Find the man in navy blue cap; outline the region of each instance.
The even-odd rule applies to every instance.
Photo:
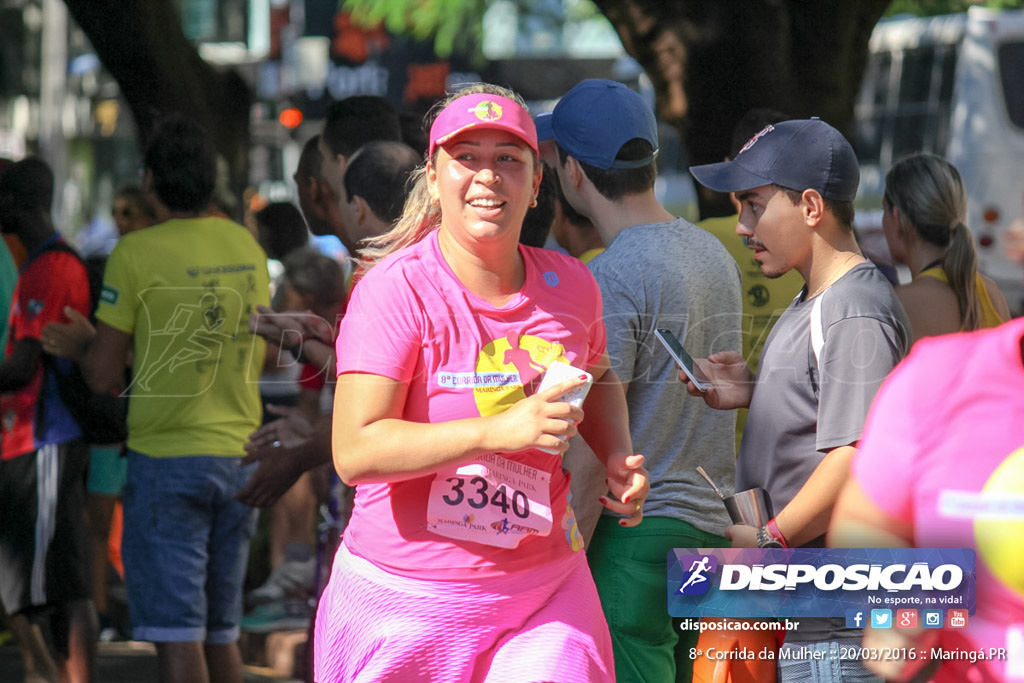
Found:
[[[740,279],[737,265],[716,237],[665,210],[654,193],[658,139],[654,113],[641,96],[619,82],[587,79],[567,92],[550,115],[538,116],[538,134],[555,142],[557,157],[551,160],[569,204],[592,221],[608,248],[588,263],[601,288],[611,365],[625,386],[633,448],[646,456],[653,486],[642,511],[646,520],[637,528],[624,528],[615,515],[601,515],[588,550],[588,557],[610,626],[618,681],[690,681],[690,648],[696,644],[697,631],[681,631],[664,609],[667,553],[676,547],[721,547],[729,544],[722,534],[730,521],[721,502],[695,471],[700,465],[716,480],[731,481],[735,471],[735,412],[710,410],[690,396],[677,380],[675,365],[655,337],[656,328],[670,328],[696,356],[741,347]]]
[[[763,527],[732,525],[726,533],[738,547],[821,547],[838,490],[845,481],[869,407],[879,384],[909,349],[909,322],[888,281],[861,253],[851,229],[860,171],[852,147],[839,131],[817,118],[771,124],[753,137],[733,160],[690,168],[697,181],[714,190],[734,193],[741,206],[737,234],[745,238],[764,274],[773,278],[796,269],[806,286],[780,317],[763,347],[758,376],[754,376],[737,352],[720,353],[698,362],[714,385],[705,394],[690,385],[690,394],[702,396],[709,406],[723,410],[750,406],[737,464],[736,490],[760,487],[768,491],[776,516]],[[859,645],[861,631],[845,630],[843,620],[804,619],[798,631],[787,633],[785,646],[797,653],[818,652],[802,658],[780,658],[780,680],[839,681],[846,675],[868,675],[858,660],[838,660],[838,645]],[[827,674],[811,674],[821,657],[835,659]]]

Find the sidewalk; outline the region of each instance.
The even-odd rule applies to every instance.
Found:
[[[99,643],[96,680],[100,683],[139,683],[157,680],[157,663],[155,649],[152,644],[137,642]],[[17,646],[11,642],[0,647],[0,682],[5,683],[20,683],[23,678],[23,670],[20,656]],[[244,683],[302,683],[299,679],[273,675],[269,669],[246,665]]]

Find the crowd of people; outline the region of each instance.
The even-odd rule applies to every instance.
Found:
[[[357,96],[334,103],[294,169],[299,206],[273,203],[255,214],[248,230],[215,208],[216,156],[210,135],[186,116],[169,116],[147,139],[142,188],[125,189],[114,203],[120,238],[94,279],[52,222],[53,173],[38,157],[0,169],[0,223],[15,264],[5,360],[0,365],[3,423],[0,469],[0,597],[23,656],[27,680],[93,681],[99,613],[109,619],[105,578],[113,511],[123,509],[122,557],[132,639],[155,642],[161,682],[242,681],[241,629],[287,623],[309,628],[312,680],[321,681],[701,681],[700,631],[683,629],[666,611],[667,559],[673,548],[946,546],[976,548],[979,557],[978,616],[960,632],[906,630],[903,645],[942,642],[946,648],[1010,647],[1008,661],[889,663],[842,658],[840,651],[881,638],[834,619],[809,619],[770,647],[788,649],[770,675],[781,681],[1012,680],[1024,677],[1024,583],[1001,526],[978,512],[988,499],[1019,498],[1024,426],[1024,330],[993,283],[979,274],[968,227],[964,183],[954,166],[930,153],[901,158],[887,174],[882,225],[894,259],[908,268],[912,280],[896,287],[860,251],[852,225],[860,172],[851,144],[827,122],[754,109],[740,122],[727,159],[690,169],[699,184],[731,196],[738,213],[698,226],[672,214],[657,199],[658,122],[644,98],[619,82],[590,78],[569,89],[550,112],[532,116],[518,93],[480,83],[453,92],[426,114],[422,138],[404,137],[399,114],[381,97]],[[93,396],[119,395],[128,405],[124,447],[90,443],[58,383],[74,367]],[[717,481],[768,492],[775,515],[761,527],[734,523],[697,468]],[[257,508],[270,508],[269,577],[247,593],[245,583]],[[658,328],[678,336],[711,386],[698,388],[655,341]],[[307,232],[338,237],[352,258],[342,264],[310,248]],[[571,378],[542,388],[545,371],[556,362],[572,365]]]

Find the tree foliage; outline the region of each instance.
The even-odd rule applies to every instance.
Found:
[[[889,16],[900,14],[910,14],[918,16],[930,16],[963,12],[968,10],[972,6],[980,5],[994,9],[1014,9],[1024,7],[1024,0],[987,0],[983,2],[976,0],[893,0],[885,15]]]
[[[383,23],[388,30],[397,34],[409,35],[420,40],[433,38],[436,52],[442,56],[448,56],[456,49],[479,45],[482,29],[482,22],[489,0],[371,0],[345,0],[343,8],[351,13],[354,20],[365,25],[375,25]]]

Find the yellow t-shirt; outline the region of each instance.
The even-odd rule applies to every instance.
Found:
[[[604,251],[604,247],[587,250],[581,254],[580,253],[579,260],[585,264]]]
[[[993,305],[983,278],[980,274],[976,274],[975,285],[981,309],[982,318],[980,328],[986,328],[996,327],[1005,321]],[[923,270],[917,277],[931,277],[939,280],[948,285],[948,278],[944,269],[939,266]]]
[[[265,253],[246,228],[222,218],[175,219],[122,237],[108,260],[97,319],[133,337],[133,377],[128,418],[128,447],[155,458],[191,455],[240,456],[250,433],[260,425],[261,409],[258,386],[265,350],[265,341],[249,332],[248,319],[258,305],[269,305],[269,281]]]
[[[805,284],[798,272],[791,271],[778,278],[767,278],[741,237],[736,234],[738,215],[705,219],[696,224],[711,233],[719,239],[736,261],[740,269],[744,319],[741,327],[743,335],[743,357],[753,371],[757,371],[763,346],[773,325]],[[737,447],[740,442],[746,419],[746,409],[739,411],[737,419]]]

